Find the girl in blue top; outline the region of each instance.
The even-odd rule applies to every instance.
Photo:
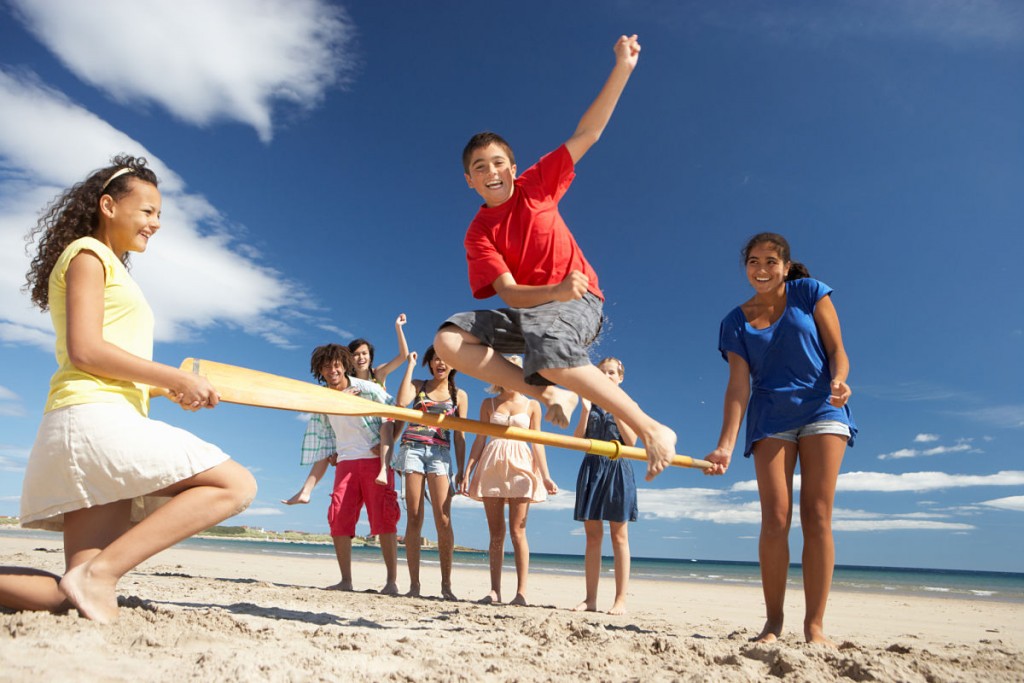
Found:
[[[743,251],[747,277],[756,294],[731,312],[721,323],[719,349],[731,369],[725,397],[723,422],[717,448],[706,457],[716,466],[707,474],[723,474],[728,468],[745,408],[747,423],[744,456],[753,454],[762,515],[759,554],[767,620],[756,641],[769,642],[779,639],[783,626],[783,609],[789,558],[788,536],[793,507],[793,477],[798,461],[801,469],[800,510],[804,546],[802,562],[806,609],[803,632],[807,641],[835,646],[824,634],[823,619],[835,563],[831,519],[837,478],[847,443],[852,446],[857,430],[847,405],[851,392],[846,382],[850,364],[843,346],[838,317],[831,300],[832,288],[811,278],[805,266],[791,261],[789,244],[781,235],[763,232],[750,239]]]

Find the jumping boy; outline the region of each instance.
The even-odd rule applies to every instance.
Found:
[[[474,297],[482,299],[498,294],[508,308],[462,312],[447,319],[435,336],[435,349],[445,362],[468,375],[535,397],[546,406],[546,419],[559,427],[566,427],[580,395],[628,422],[645,444],[648,459],[647,480],[653,479],[671,462],[676,442],[675,432],[649,417],[621,388],[590,363],[587,350],[601,328],[603,297],[596,275],[557,210],[557,204],[573,180],[575,165],[600,137],[637,62],[640,48],[636,35],[620,37],[614,47],[616,63],[602,90],[582,117],[573,136],[517,178],[514,155],[506,140],[490,132],[474,135],[462,152],[466,183],[485,201],[470,225],[465,238],[470,282]],[[525,366],[520,370],[501,354],[523,353]]]
[[[312,489],[325,474],[329,460],[336,461],[336,472],[328,518],[342,580],[330,589],[353,591],[351,560],[352,540],[361,509],[365,504],[371,533],[378,536],[387,576],[382,593],[397,596],[397,525],[400,515],[392,470],[387,469],[386,483],[379,482],[380,462],[388,462],[393,444],[393,423],[379,418],[313,414],[308,422],[302,445],[302,464],[313,464],[302,490],[283,503],[291,504],[308,502]],[[315,348],[311,358],[311,372],[316,380],[332,389],[349,392],[374,401],[393,405],[395,400],[376,384],[349,376],[354,370],[349,350],[341,345],[329,344]]]

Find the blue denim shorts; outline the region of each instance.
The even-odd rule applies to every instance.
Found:
[[[850,427],[844,423],[834,420],[823,420],[794,429],[776,433],[771,435],[767,438],[782,440],[794,443],[798,443],[800,438],[808,436],[824,434],[831,434],[840,435],[849,438],[850,434]]]
[[[414,473],[442,475],[451,478],[451,461],[450,450],[448,446],[409,441],[403,441],[398,449],[394,453],[391,464],[393,469],[402,473]]]
[[[539,374],[539,370],[578,367],[590,364],[587,348],[598,338],[603,322],[603,301],[588,291],[581,299],[564,302],[555,301],[530,308],[505,308],[493,310],[480,310],[458,313],[448,318],[441,326],[454,325],[475,336],[484,344],[503,354],[522,353],[524,358],[523,372],[526,383],[543,386],[553,384]]]

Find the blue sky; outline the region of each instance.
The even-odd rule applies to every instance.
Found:
[[[305,379],[313,346],[365,336],[377,345],[379,361],[395,354],[393,320],[405,311],[409,341],[421,353],[446,315],[472,307],[461,242],[479,200],[462,179],[459,152],[471,133],[492,128],[510,139],[522,170],[567,138],[611,69],[616,36],[637,32],[643,48],[638,67],[602,140],[583,159],[561,211],[601,278],[610,323],[593,355],[616,355],[627,365],[625,388],[652,414],[679,431],[679,452],[701,457],[717,443],[727,367],[716,351],[719,320],[749,295],[738,252],[751,233],[781,231],[814,276],[832,285],[851,362],[852,410],[862,430],[839,479],[835,519],[839,563],[1023,571],[1024,476],[1019,443],[1024,431],[1024,310],[1017,296],[1024,221],[1024,6],[1014,1],[872,0],[826,2],[532,1],[507,4],[392,2],[102,2],[0,0],[0,266],[0,514],[17,514],[21,479],[54,367],[50,324],[19,290],[28,261],[23,240],[45,203],[120,151],[146,154],[163,181],[163,229],[132,269],[158,314],[157,359],[173,364],[193,355]],[[724,479],[675,468],[640,489],[641,520],[630,528],[635,556],[755,560],[759,512],[751,462],[738,458]],[[310,506],[289,509],[276,502],[296,491],[306,471],[297,462],[304,422],[297,414],[226,405],[197,415],[154,401],[153,416],[183,426],[220,445],[256,474],[261,493],[239,524],[325,532],[328,485],[320,485]],[[551,471],[564,493],[531,511],[528,534],[534,551],[583,553],[584,539],[570,512],[579,454],[550,449]],[[486,526],[481,506],[461,498],[453,509],[457,543],[486,548]],[[476,415],[484,389],[476,380],[460,377]],[[793,529],[793,557],[800,557],[799,530]]]

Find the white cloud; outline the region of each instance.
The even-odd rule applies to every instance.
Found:
[[[1003,471],[990,475],[962,475],[939,472],[919,472],[896,474],[869,472],[851,472],[840,474],[837,483],[837,491],[885,492],[926,491],[977,486],[1008,486],[1024,484],[1024,471]],[[756,480],[747,480],[733,485],[729,490],[738,492],[757,491]],[[800,475],[794,475],[794,490],[800,489]]]
[[[17,417],[26,414],[22,405],[21,406],[20,398],[17,394],[4,386],[0,385],[0,416],[12,416]]]
[[[692,488],[661,489],[638,488],[638,505],[642,519],[683,519],[714,522],[719,524],[760,523],[760,506],[758,500],[739,503],[728,500],[725,491],[714,489]]]
[[[980,505],[992,507],[1001,509],[1024,512],[1024,496],[1012,496],[981,502]]]
[[[158,104],[183,121],[203,127],[224,119],[252,126],[265,143],[272,138],[274,105],[282,103],[308,110],[320,104],[327,89],[344,80],[354,59],[345,54],[354,31],[341,6],[322,0],[151,0],[141,3],[134,0],[104,0],[101,4],[74,0],[13,0],[18,16],[28,29],[82,80],[102,90],[122,104]],[[131,37],[145,36],[143,44]]]
[[[132,269],[157,317],[157,340],[187,340],[197,330],[217,324],[237,328],[279,346],[290,347],[292,307],[311,298],[276,271],[256,261],[251,252],[229,238],[225,219],[203,196],[186,192],[185,182],[142,145],[29,76],[13,74],[0,68],[0,174],[11,178],[0,185],[0,238],[6,245],[23,244],[23,238],[36,221],[40,209],[62,190],[108,162],[112,150],[145,155],[161,180],[163,199],[162,229],[154,238],[151,253],[136,255]],[[52,351],[52,333],[49,317],[32,308],[27,297],[20,291],[30,259],[21,248],[0,249],[0,342],[33,345]]]
[[[250,507],[238,515],[243,517],[258,516],[277,516],[285,514],[281,509],[270,507]]]
[[[958,412],[957,414],[993,426],[1005,428],[1024,428],[1024,404],[1009,404],[1011,405],[992,406]]]
[[[914,441],[916,443],[926,443],[938,441],[940,437],[934,434],[920,433],[915,436]]]
[[[893,459],[901,459],[917,457],[926,457],[948,453],[967,452],[981,453],[981,450],[971,445],[970,439],[962,439],[952,446],[937,446],[925,449],[905,448],[888,453],[878,455],[878,459],[882,460]],[[919,441],[919,437],[914,440]]]
[[[543,512],[561,511],[574,509],[575,505],[575,491],[560,490],[556,495],[549,495],[545,502],[531,505],[530,510],[531,515]],[[453,508],[475,509],[482,510],[483,504],[467,496],[459,495],[452,498],[452,504]]]
[[[975,529],[973,525],[962,523],[943,522],[906,519],[888,519],[886,520],[863,520],[859,521],[853,520],[847,521],[841,520],[833,522],[833,530],[849,532],[874,531],[917,530],[961,531]]]

